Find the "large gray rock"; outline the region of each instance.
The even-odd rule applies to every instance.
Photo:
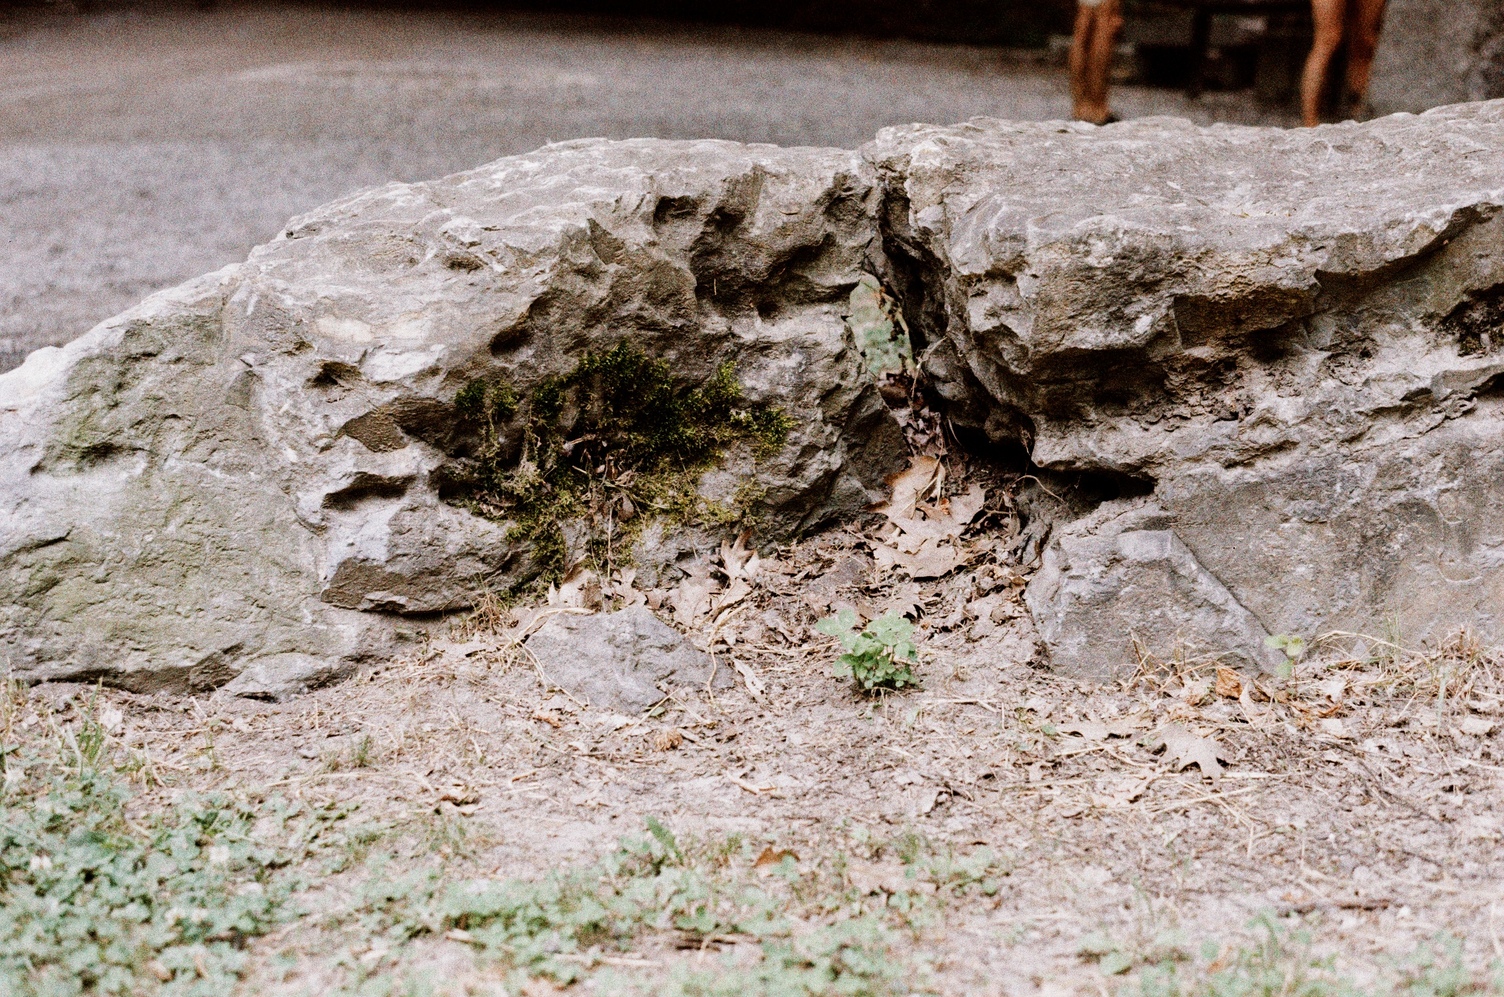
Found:
[[[405,628],[392,614],[433,614],[468,607],[479,592],[520,583],[535,570],[535,551],[505,522],[473,514],[443,491],[473,472],[482,419],[461,417],[455,399],[468,385],[507,383],[520,399],[573,370],[584,354],[623,343],[669,365],[677,384],[705,384],[730,364],[748,405],[781,410],[791,430],[771,454],[733,447],[703,480],[702,494],[723,508],[737,502],[773,538],[850,516],[881,496],[882,478],[903,465],[903,438],[864,367],[843,318],[851,288],[882,263],[872,168],[852,152],[743,146],[725,142],[585,141],[563,144],[432,183],[384,186],[300,217],[247,261],[154,297],[64,348],[41,350],[0,380],[0,650],[12,674],[24,680],[101,677],[136,688],[215,687],[243,675],[240,691],[267,696],[333,679],[365,658],[384,655]],[[652,530],[652,569],[714,539],[691,522],[676,545]],[[503,457],[518,466],[529,455],[519,427],[502,425]]]
[[[548,682],[589,707],[625,712],[640,712],[660,702],[673,688],[704,689],[713,684],[724,687],[731,683],[730,673],[718,673],[715,661],[645,607],[637,606],[610,613],[581,614],[563,613],[550,617],[524,644]]]
[[[19,678],[101,678],[138,687],[223,685],[274,696],[334,678],[434,614],[467,607],[480,591],[527,579],[543,555],[506,520],[475,515],[455,490],[476,477],[477,421],[461,414],[461,392],[502,381],[530,398],[593,352],[627,341],[695,386],[732,363],[748,404],[781,409],[793,429],[775,453],[732,447],[696,483],[708,500],[743,504],[768,538],[817,528],[862,510],[902,458],[902,441],[844,321],[849,292],[872,273],[901,301],[928,377],[959,433],[1005,455],[1025,454],[1058,503],[1029,600],[1059,668],[1107,676],[1132,666],[1131,634],[1267,664],[1263,636],[1396,627],[1411,642],[1466,625],[1490,641],[1504,636],[1504,102],[1297,132],[1145,121],[1116,125],[974,123],[888,130],[860,153],[697,142],[569,142],[429,184],[392,185],[301,217],[248,261],[156,297],[61,350],[43,350],[0,380],[0,647]],[[713,541],[714,525],[659,521],[636,544],[648,574]],[[524,469],[529,445],[508,414],[495,410],[505,458]]]
[[[1220,646],[1237,633],[1304,634],[1394,627],[1410,642],[1469,626],[1487,640],[1504,640],[1504,226],[1504,103],[1494,102],[1352,125],[1289,132],[1144,121],[1106,127],[981,123],[952,127],[887,130],[869,150],[888,191],[889,252],[925,275],[910,288],[910,323],[932,344],[927,365],[954,400],[953,418],[984,429],[998,446],[1028,445],[1037,466],[1078,509],[1106,498],[1152,495],[1168,532],[1234,601],[1223,622],[1181,637]],[[1172,618],[1196,620],[1208,604],[1206,584],[1163,586],[1166,560],[1124,558],[1119,544],[1094,541],[1096,525],[1056,523],[1053,549],[1029,596],[1053,652],[1069,670],[1101,675],[1131,668],[1129,613],[1113,612],[1109,625],[1055,605],[1062,570],[1182,600]],[[1255,656],[1257,646],[1226,649]]]

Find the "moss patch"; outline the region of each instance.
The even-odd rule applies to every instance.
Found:
[[[724,525],[744,519],[748,508],[728,509],[706,501],[698,492],[699,476],[719,463],[730,447],[747,446],[759,457],[776,451],[786,441],[792,421],[776,408],[746,403],[731,363],[724,364],[703,384],[687,384],[673,379],[668,361],[652,358],[624,341],[605,353],[587,352],[570,374],[547,379],[522,400],[505,381],[482,380],[469,383],[456,395],[456,413],[479,428],[483,442],[465,480],[453,489],[449,499],[482,516],[514,524],[508,539],[531,544],[535,564],[544,578],[555,579],[568,567],[573,537],[598,571],[628,562],[631,543],[645,522],[664,515],[678,522]]]

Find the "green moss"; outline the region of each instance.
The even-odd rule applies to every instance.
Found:
[[[517,396],[511,385],[502,380],[475,379],[466,384],[456,395],[455,408],[463,419],[482,420],[492,423],[507,422],[517,410]]]
[[[757,456],[768,456],[785,443],[793,423],[778,409],[746,403],[732,364],[723,364],[709,380],[696,386],[675,381],[668,361],[652,358],[624,341],[605,353],[587,352],[570,374],[546,379],[522,402],[505,382],[480,380],[469,383],[455,396],[458,415],[480,424],[484,441],[470,478],[452,499],[482,516],[513,523],[510,539],[530,543],[535,565],[544,577],[555,577],[566,568],[570,552],[565,525],[578,524],[587,555],[602,569],[630,560],[626,554],[644,523],[656,517],[718,525],[734,522],[747,511],[709,502],[697,493],[700,475],[718,463],[729,448],[744,444]],[[744,487],[737,496],[753,496],[754,490]]]

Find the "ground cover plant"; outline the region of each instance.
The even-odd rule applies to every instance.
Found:
[[[854,609],[844,608],[837,614],[822,620],[815,626],[818,632],[838,638],[845,652],[837,658],[833,672],[838,677],[852,679],[861,690],[869,693],[879,689],[898,689],[919,684],[911,667],[917,662],[917,649],[912,639],[915,625],[894,611],[889,611],[863,629]]]

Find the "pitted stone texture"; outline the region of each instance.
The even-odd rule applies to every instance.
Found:
[[[378,614],[429,614],[466,608],[478,593],[528,577],[530,552],[507,529],[442,500],[446,470],[476,450],[476,430],[455,417],[455,394],[475,378],[506,378],[523,398],[546,378],[570,372],[585,352],[629,341],[692,385],[731,363],[749,401],[783,409],[794,425],[786,446],[766,459],[736,450],[704,487],[732,491],[749,482],[770,539],[849,517],[880,497],[884,476],[903,466],[903,438],[862,365],[842,318],[849,292],[863,273],[882,267],[873,171],[853,152],[700,142],[589,141],[561,144],[432,183],[383,186],[300,217],[246,262],[156,296],[63,349],[41,350],[0,382],[0,653],[18,679],[97,678],[141,688],[217,687],[247,672],[245,692],[269,696],[320,679],[299,655],[326,662],[329,677],[385,652],[400,624]],[[716,538],[689,533],[650,551],[669,561]]]
[[[930,296],[910,303],[910,318],[933,343],[928,362],[956,402],[953,417],[985,429],[1000,442],[1022,438],[1053,485],[1087,497],[1151,492],[1179,543],[1270,633],[1311,634],[1331,629],[1373,631],[1393,619],[1413,642],[1467,626],[1488,640],[1504,640],[1504,239],[1504,101],[1289,133],[1150,120],[1106,127],[988,123],[889,130],[868,151],[888,189],[888,224]],[[1084,640],[1097,648],[1091,669],[1125,666],[1129,634],[1087,624],[1051,630],[1047,570],[1030,597],[1055,654]],[[1129,571],[1117,561],[1088,566],[1077,551],[1070,564],[1088,575]]]
[[[1267,646],[1268,632],[1219,580],[1206,570],[1171,528],[1172,517],[1151,504],[1136,500],[1107,502],[1092,514],[1060,531],[1045,550],[1040,568],[1026,590],[1026,600],[1057,671],[1079,677],[1106,680],[1136,666],[1135,657],[1143,653],[1164,660],[1218,661],[1258,670],[1276,667],[1283,656]],[[1125,636],[1134,654],[1124,653]]]
[[[642,712],[663,700],[673,686],[705,688],[714,683],[723,687],[731,683],[729,674],[719,675],[714,660],[644,607],[635,606],[612,613],[579,614],[563,613],[551,616],[525,643],[547,681],[590,707],[630,713]]]

